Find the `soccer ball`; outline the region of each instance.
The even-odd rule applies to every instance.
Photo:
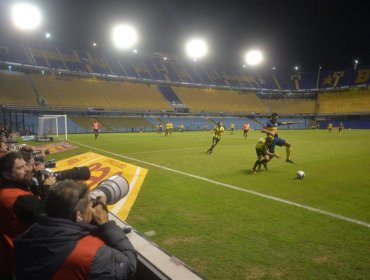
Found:
[[[296,178],[298,179],[302,179],[306,176],[305,175],[304,171],[300,170],[296,173]]]

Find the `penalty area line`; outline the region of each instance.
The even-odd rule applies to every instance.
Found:
[[[179,174],[211,183],[220,186],[251,194],[271,200],[286,204],[300,208],[306,209],[306,210],[317,213],[348,222],[360,225],[365,227],[370,228],[370,224],[363,221],[351,218],[316,208],[284,199],[272,196],[251,190],[243,188],[229,184],[220,182],[210,179],[181,171],[160,165],[142,160],[126,156],[97,148],[74,141],[69,140],[67,141],[72,142],[82,146],[119,157],[142,163],[151,166],[166,170],[175,173]]]

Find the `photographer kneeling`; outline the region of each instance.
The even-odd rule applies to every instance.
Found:
[[[93,204],[88,188],[85,184],[70,180],[65,180],[59,182],[50,189],[45,204],[45,211],[47,216],[41,218],[27,231],[15,240],[15,251],[17,279],[130,279],[136,273],[137,259],[135,250],[123,231],[112,221],[108,221],[108,215],[106,206],[100,198]]]

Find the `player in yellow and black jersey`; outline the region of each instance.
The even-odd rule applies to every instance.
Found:
[[[171,136],[173,129],[173,123],[171,122],[166,122],[165,127],[166,125],[165,130],[165,135],[166,137],[169,133]]]
[[[267,162],[274,157],[278,158],[279,160],[280,156],[276,154],[269,151],[270,146],[273,144],[274,138],[274,137],[269,135],[263,138],[260,138],[257,143],[255,147],[256,152],[257,156],[257,160],[254,165],[252,171],[254,175],[256,172],[257,166],[259,171],[263,163],[265,169],[267,169]]]
[[[230,134],[234,134],[235,128],[235,123],[231,123],[230,126]]]
[[[330,122],[327,126],[328,133],[331,133],[332,132],[333,124]]]
[[[208,154],[211,154],[215,146],[217,145],[221,138],[221,136],[224,132],[225,130],[223,126],[222,127],[222,122],[218,122],[216,127],[213,129],[214,135],[212,139],[212,145],[207,151]]]

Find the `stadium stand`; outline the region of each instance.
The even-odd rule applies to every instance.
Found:
[[[44,96],[50,106],[57,107],[98,108],[107,109],[121,109],[125,110],[129,109],[140,110],[171,110],[170,106],[159,91],[156,86],[151,86],[145,84],[109,81],[96,79],[81,79],[73,77],[65,77],[62,75],[43,75],[31,74],[30,76],[34,81],[41,95]]]
[[[193,112],[199,112],[203,111],[208,112],[223,112],[236,113],[240,112],[247,113],[245,112],[253,113],[269,113],[269,108],[261,102],[253,92],[247,92],[227,90],[181,87],[171,87],[183,103]]]
[[[8,71],[0,70],[0,105],[9,105],[32,106],[37,106],[38,104],[37,97],[27,80],[24,73],[17,72],[13,71]]]
[[[282,97],[280,98],[267,98],[263,99],[263,103],[269,107],[271,112],[276,111],[282,114],[290,115],[303,114],[314,114],[316,106],[316,100],[311,98],[296,98]]]
[[[163,95],[168,101],[171,104],[182,104],[181,100],[179,98],[176,94],[172,89],[171,87],[165,86],[158,86],[158,88]]]
[[[22,64],[32,64],[32,61],[27,52],[24,45],[19,43],[19,39],[9,36],[5,35],[7,34],[2,34],[0,44],[0,61],[14,62]]]
[[[318,96],[318,100],[319,114],[338,114],[359,113],[370,112],[370,90],[366,89],[359,89],[355,88],[353,89],[344,91],[328,92],[320,92]]]

